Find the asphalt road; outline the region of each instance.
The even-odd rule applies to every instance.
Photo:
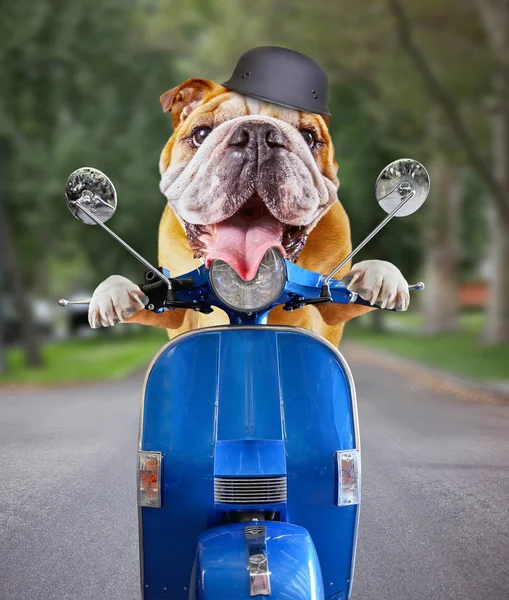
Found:
[[[509,600],[509,405],[481,402],[438,390],[432,380],[415,377],[411,370],[394,368],[394,364],[372,359],[344,348],[356,379],[361,421],[363,464],[363,498],[353,600]],[[135,600],[139,599],[136,509],[134,474],[141,375],[125,382],[55,390],[0,392],[0,600]]]

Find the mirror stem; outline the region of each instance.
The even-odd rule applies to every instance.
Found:
[[[140,262],[151,271],[168,286],[168,289],[172,289],[172,285],[169,279],[138,253],[116,234],[110,229],[97,217],[78,201],[72,202],[79,207],[80,211],[81,210],[98,225],[103,229],[135,257]]]
[[[415,191],[413,189],[384,220],[340,263],[326,278],[324,282],[324,285],[328,286],[333,276],[354,256],[388,223],[403,206],[415,195]]]

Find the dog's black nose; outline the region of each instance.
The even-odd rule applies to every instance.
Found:
[[[238,148],[244,148],[249,152],[262,152],[272,148],[284,147],[284,137],[278,127],[270,123],[246,122],[248,123],[240,123],[232,133],[228,142],[228,146],[234,146]]]

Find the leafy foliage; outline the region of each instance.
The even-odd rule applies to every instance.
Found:
[[[65,279],[68,288],[94,286],[102,277],[117,271],[139,279],[140,265],[97,228],[86,227],[70,218],[63,201],[63,189],[68,174],[81,165],[92,165],[106,172],[116,184],[120,206],[111,226],[148,259],[156,262],[157,226],[165,202],[158,189],[158,154],[170,132],[170,120],[159,110],[158,95],[189,76],[202,76],[222,81],[228,77],[238,56],[248,48],[264,44],[284,45],[310,54],[324,66],[332,82],[329,103],[332,110],[331,129],[336,148],[341,184],[340,197],[351,217],[354,242],[362,239],[384,216],[373,198],[373,184],[383,166],[401,155],[411,155],[425,163],[437,152],[447,152],[457,164],[466,162],[461,150],[442,121],[437,125],[433,105],[411,63],[400,48],[386,0],[359,0],[355,4],[322,0],[312,3],[302,0],[189,0],[82,0],[73,3],[62,0],[0,0],[0,133],[5,153],[5,207],[13,223],[26,279],[36,290],[52,290]],[[486,115],[477,109],[484,103],[493,67],[474,8],[458,0],[447,3],[428,0],[422,4],[407,4],[418,38],[434,68],[469,120],[482,148],[487,151]],[[421,229],[426,220],[421,213],[402,222],[396,219],[363,252],[363,258],[377,256],[399,264],[410,279],[417,275],[422,257]],[[469,201],[464,217],[465,268],[472,272],[486,238],[472,234],[485,211]],[[480,195],[484,193],[483,183],[476,182]]]
[[[63,190],[68,174],[79,166],[90,165],[105,171],[116,184],[121,206],[113,227],[144,254],[156,260],[156,232],[164,201],[158,190],[158,155],[170,129],[169,120],[161,113],[158,96],[175,82],[167,53],[149,48],[141,43],[139,13],[134,12],[137,5],[116,0],[106,0],[98,4],[92,0],[75,3],[46,0],[35,2],[23,0],[15,3],[3,2],[0,53],[0,88],[7,91],[0,105],[0,133],[5,141],[6,180],[5,185],[6,209],[13,223],[27,279],[43,289],[56,256],[62,261],[74,260],[74,256],[85,256],[90,267],[88,273],[77,273],[77,279],[92,282],[109,273],[131,266],[125,252],[101,232],[84,226],[70,218],[63,200]]]

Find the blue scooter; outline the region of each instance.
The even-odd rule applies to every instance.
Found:
[[[116,193],[108,177],[93,168],[80,169],[72,174],[67,185],[67,202],[74,215],[83,222],[99,224],[148,268],[142,289],[149,298],[148,310],[161,311],[187,308],[209,313],[216,306],[228,313],[231,325],[201,329],[180,335],[161,348],[149,367],[142,394],[137,471],[141,581],[141,595],[144,600],[237,600],[266,596],[281,600],[337,600],[351,597],[359,517],[361,470],[359,428],[354,382],[349,367],[338,349],[316,334],[300,328],[266,325],[269,311],[280,304],[289,311],[324,302],[369,304],[331,277],[393,217],[410,214],[422,205],[429,191],[429,177],[424,167],[411,159],[399,159],[384,169],[377,180],[376,193],[380,205],[390,214],[329,276],[310,272],[282,258],[277,250],[268,250],[253,281],[244,282],[228,264],[218,260],[175,279],[148,263],[104,224],[116,209]],[[423,289],[421,282],[408,289]]]

